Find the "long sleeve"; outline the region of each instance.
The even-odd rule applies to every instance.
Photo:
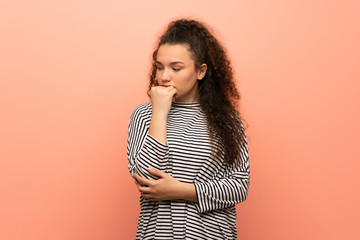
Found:
[[[162,144],[148,134],[151,117],[151,103],[141,105],[136,108],[131,116],[129,126],[127,152],[129,162],[128,166],[131,174],[137,173],[145,178],[154,179],[148,172],[149,167],[155,168],[168,173],[175,178],[184,183],[194,184],[198,199],[197,203],[183,200],[173,201],[150,201],[140,196],[140,214],[136,239],[175,239],[179,238],[190,239],[236,239],[236,213],[235,204],[246,199],[250,172],[249,168],[247,148],[242,151],[243,166],[237,168],[220,161],[214,159],[211,140],[209,136],[207,119],[199,103],[178,103],[174,102],[169,112],[167,122],[167,145]]]
[[[165,170],[169,154],[169,147],[159,142],[148,134],[149,125],[151,117],[151,108],[147,105],[142,105],[135,109],[131,116],[129,124],[128,133],[127,149],[128,161],[128,166],[130,173],[132,176],[136,173],[143,177],[150,179],[155,179],[154,176],[150,175],[148,171],[150,167],[164,171]]]
[[[243,201],[246,199],[249,185],[250,175],[249,159],[248,154],[247,147],[246,145],[241,157],[243,159],[243,163],[241,167],[228,167],[223,171],[219,171],[228,173],[214,180],[204,181],[196,181],[195,184],[196,193],[198,198],[198,203],[195,205],[199,213],[231,207],[238,203]],[[215,169],[208,169],[209,172]]]

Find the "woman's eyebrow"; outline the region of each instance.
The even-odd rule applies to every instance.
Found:
[[[176,61],[174,62],[170,62],[170,65],[183,64],[184,64],[184,63],[180,61]],[[155,61],[156,64],[165,65],[159,61]]]

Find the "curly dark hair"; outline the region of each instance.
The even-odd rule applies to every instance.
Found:
[[[189,19],[180,19],[171,22],[163,35],[161,36],[157,47],[153,53],[153,63],[150,75],[149,93],[151,87],[157,86],[156,75],[157,68],[155,63],[159,47],[164,44],[188,44],[190,55],[193,59],[195,63],[195,68],[199,69],[204,62],[207,66],[207,70],[205,76],[199,83],[200,105],[207,118],[209,129],[209,133],[212,145],[213,153],[218,158],[222,153],[226,163],[241,166],[246,142],[245,133],[237,107],[237,102],[241,98],[234,82],[232,68],[224,47],[219,42],[204,24],[198,21]]]

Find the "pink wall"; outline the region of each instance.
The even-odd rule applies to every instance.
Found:
[[[138,213],[138,194],[127,169],[126,146],[127,126],[130,113],[135,106],[148,100],[145,93],[151,53],[157,37],[168,21],[176,17],[191,16],[203,19],[215,28],[228,49],[233,62],[242,95],[242,112],[249,125],[247,132],[251,159],[251,184],[248,200],[238,206],[239,239],[359,239],[360,194],[358,185],[360,118],[360,82],[360,28],[359,1],[264,0],[260,1],[125,1],[40,1],[10,1],[1,4],[0,15],[0,240],[65,240],[134,239]]]

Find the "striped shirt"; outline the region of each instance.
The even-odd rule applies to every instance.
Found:
[[[141,176],[150,179],[157,179],[149,173],[147,169],[151,167],[165,172],[182,182],[194,184],[198,200],[197,203],[182,200],[172,201],[149,201],[140,195],[140,205],[141,209],[138,224],[136,239],[221,239],[236,239],[237,235],[236,226],[236,215],[235,204],[244,201],[247,195],[250,173],[247,146],[242,152],[243,163],[241,167],[230,166],[220,159],[214,159],[211,149],[206,117],[201,108],[200,103],[172,103],[167,120],[167,145],[161,143],[148,134],[152,110],[151,102],[138,106],[132,113],[129,125],[127,152],[129,162],[128,166],[131,174],[137,173]]]

